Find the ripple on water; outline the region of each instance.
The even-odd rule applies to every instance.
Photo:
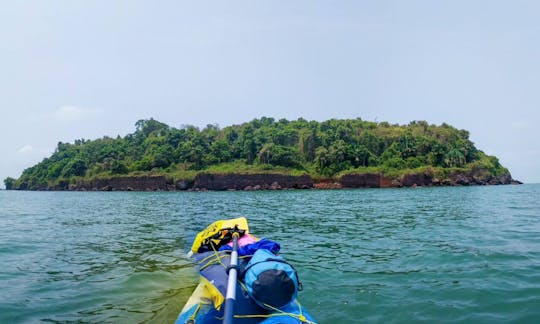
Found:
[[[0,232],[0,322],[172,322],[195,287],[198,279],[191,262],[183,256],[197,232],[216,219],[243,215],[248,217],[252,233],[281,242],[283,254],[299,271],[305,290],[299,294],[301,301],[321,323],[395,322],[534,322],[540,318],[540,271],[540,185],[378,190],[170,193],[30,192],[0,192],[0,227],[10,230]]]

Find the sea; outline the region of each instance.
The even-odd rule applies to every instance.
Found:
[[[0,191],[0,323],[173,323],[198,282],[198,275],[186,255],[196,234],[215,220],[246,216],[253,234],[281,243],[281,253],[298,271],[304,290],[299,293],[299,301],[318,323],[540,323],[540,184],[525,185],[384,189],[259,191],[253,192],[52,192]]]

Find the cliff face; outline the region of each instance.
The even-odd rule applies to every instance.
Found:
[[[364,174],[347,174],[340,177],[339,182],[343,187],[348,188],[371,188],[390,187],[391,181],[380,174],[370,173],[366,173]]]
[[[207,190],[268,190],[291,189],[305,189],[374,188],[431,186],[457,186],[480,185],[518,184],[521,182],[512,179],[509,173],[498,176],[494,176],[485,170],[476,169],[467,173],[455,172],[444,178],[438,178],[429,172],[406,174],[398,178],[388,178],[379,173],[348,174],[341,176],[338,180],[329,179],[314,183],[310,175],[295,176],[274,174],[198,174],[193,181],[183,180],[174,181],[170,178],[163,176],[132,176],[105,178],[88,181],[80,181],[70,184],[66,181],[52,187],[45,187],[38,190],[64,190],[87,191],[152,191]]]
[[[173,181],[164,176],[138,176],[105,178],[88,181],[80,181],[74,184],[62,183],[54,187],[42,189],[47,190],[65,190],[88,191],[165,191],[188,190],[256,190],[269,189],[273,190],[284,189],[307,189],[313,187],[313,181],[309,175],[297,176],[293,176],[274,174],[198,174],[194,181],[183,180]]]
[[[309,175],[293,176],[274,174],[226,174],[222,175],[218,174],[200,174],[195,177],[194,185],[194,189],[222,190],[247,190],[270,189],[307,189],[313,187],[313,181]]]
[[[162,191],[169,190],[175,190],[175,185],[164,176],[133,176],[131,177],[118,177],[99,179],[88,181],[83,181],[72,184],[66,189],[71,190],[92,190],[111,191],[115,190],[124,191],[154,191],[158,190]]]
[[[510,174],[503,174],[499,176],[490,175],[486,170],[476,169],[468,173],[454,172],[447,177],[442,179],[428,172],[422,173],[416,173],[406,174],[398,178],[392,179],[386,177],[381,174],[365,173],[367,174],[347,174],[340,177],[339,182],[344,188],[358,188],[362,187],[375,188],[398,187],[435,186],[457,186],[480,185],[492,185],[515,184],[520,184],[522,183],[513,179]]]

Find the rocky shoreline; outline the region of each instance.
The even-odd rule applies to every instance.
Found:
[[[357,188],[399,188],[403,187],[493,185],[522,184],[518,181],[513,179],[510,174],[504,174],[500,176],[493,176],[481,170],[474,170],[468,173],[455,172],[444,178],[438,178],[428,172],[407,174],[397,178],[388,178],[379,173],[347,174],[335,179],[326,179],[314,181],[311,176],[306,174],[299,176],[276,174],[213,174],[203,173],[198,175],[192,180],[174,180],[165,176],[122,176],[89,180],[82,180],[75,183],[62,182],[52,187],[41,188],[40,190],[73,191],[204,191],[211,190],[215,191],[234,190],[254,191],[259,190],[304,189],[334,189]]]

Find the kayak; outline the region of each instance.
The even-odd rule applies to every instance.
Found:
[[[180,324],[203,324],[240,323],[244,324],[260,323],[264,324],[277,323],[289,324],[298,323],[312,324],[316,322],[298,301],[297,294],[303,289],[295,268],[278,253],[280,249],[279,243],[264,238],[260,239],[250,233],[247,220],[243,217],[233,219],[216,221],[197,234],[188,256],[192,259],[199,273],[200,282],[184,306],[175,323]]]

